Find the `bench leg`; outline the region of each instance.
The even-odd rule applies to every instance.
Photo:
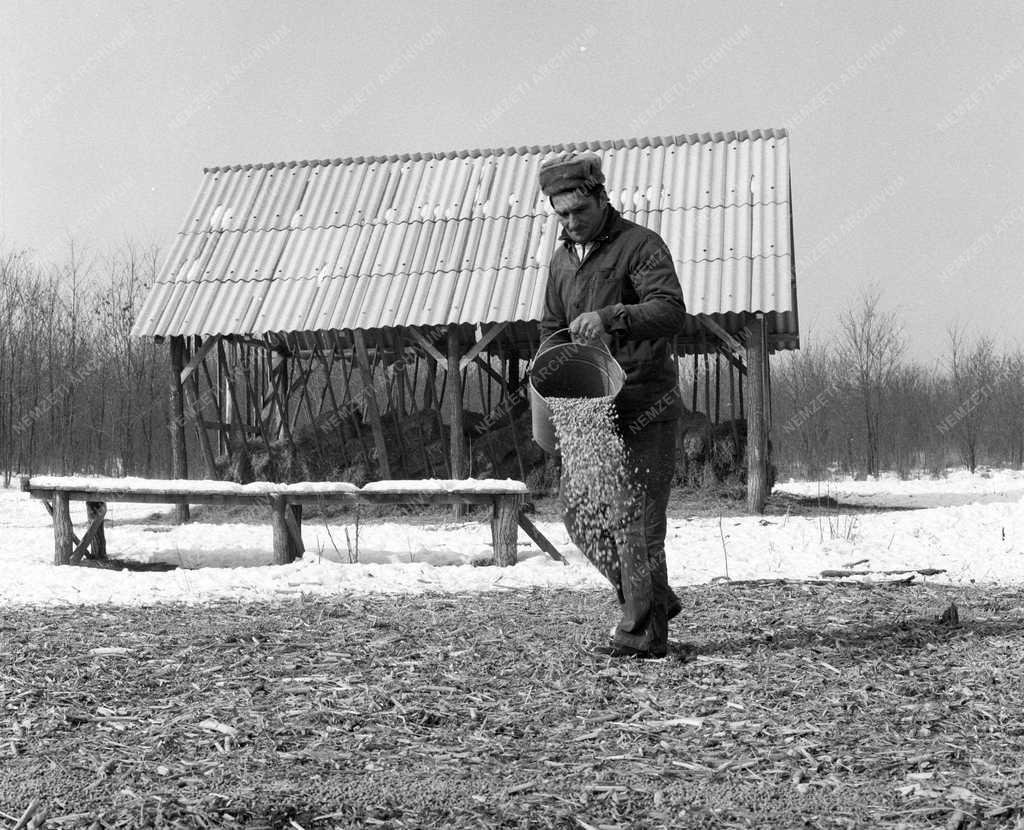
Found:
[[[66,492],[54,492],[53,516],[55,539],[55,546],[54,565],[65,565],[70,563],[74,547],[74,534],[70,514],[69,498]]]
[[[292,560],[286,516],[287,505],[284,499],[279,497],[271,497],[272,517],[274,564],[289,564]]]
[[[292,547],[293,559],[301,558],[305,552],[301,529],[303,506],[300,504],[291,504],[290,510],[286,511],[285,516],[290,536],[290,543]]]
[[[523,495],[495,496],[492,520],[492,538],[494,550],[495,564],[499,566],[508,566],[515,565],[517,561],[518,518],[524,499]]]
[[[107,560],[107,553],[105,539],[104,522],[106,511],[106,505],[102,502],[87,502],[87,514],[92,524],[98,522],[98,524],[91,546],[91,558],[95,560]]]
[[[301,505],[289,505],[283,497],[271,497],[274,556],[274,564],[289,564],[301,556],[304,551],[301,536]]]
[[[101,502],[87,502],[87,511],[90,521],[90,525],[80,541],[76,545],[70,559],[70,564],[79,564],[88,547],[91,552],[91,560],[106,559],[105,539],[103,525],[106,512],[106,505]]]

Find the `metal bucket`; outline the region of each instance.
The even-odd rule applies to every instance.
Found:
[[[552,334],[541,343],[530,367],[529,391],[533,437],[536,443],[548,453],[555,454],[556,439],[549,398],[588,398],[615,397],[621,390],[625,381],[625,372],[604,344],[597,345],[575,342],[551,343],[552,339],[565,329]]]

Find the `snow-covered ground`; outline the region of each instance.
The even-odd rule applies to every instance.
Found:
[[[14,489],[0,489],[0,605],[22,604],[200,602],[211,599],[258,600],[309,594],[464,592],[540,587],[591,588],[606,584],[569,541],[559,521],[539,521],[538,526],[566,556],[568,565],[552,561],[520,533],[520,563],[510,569],[472,564],[490,555],[490,529],[487,521],[426,523],[421,520],[364,520],[359,527],[357,563],[354,523],[337,520],[328,525],[309,519],[304,524],[305,558],[289,566],[272,566],[272,533],[269,523],[194,523],[178,527],[166,523],[167,507],[115,503],[108,505],[107,547],[111,556],[133,560],[174,562],[184,567],[168,572],[113,571],[53,565],[53,526],[43,504]],[[917,579],[953,583],[1024,584],[1024,472],[986,471],[977,473],[951,472],[946,478],[902,481],[892,476],[862,481],[782,482],[775,489],[797,496],[828,495],[842,503],[888,509],[857,513],[822,511],[821,515],[805,515],[687,518],[671,513],[666,547],[671,584],[698,584],[717,579],[814,578],[826,569],[840,569],[851,564],[880,580],[886,570],[943,569],[945,573]],[[84,504],[71,505],[79,535],[85,526]]]

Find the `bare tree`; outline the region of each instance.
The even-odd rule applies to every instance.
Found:
[[[861,293],[858,304],[842,313],[840,317],[840,333],[838,349],[842,370],[846,375],[864,426],[863,445],[866,474],[876,476],[880,473],[880,454],[883,408],[907,346],[905,336],[896,314],[880,310],[880,291],[874,286]]]
[[[998,448],[1001,458],[1016,469],[1020,469],[1024,464],[1024,351],[1019,349],[1015,352],[1002,357],[1000,371],[996,386],[992,426],[993,442]]]
[[[952,435],[963,462],[972,473],[977,469],[979,448],[990,428],[999,367],[993,340],[985,335],[971,345],[966,342],[966,336],[962,327],[954,326],[949,329],[950,351],[950,384],[953,400],[951,409],[940,422],[939,431]]]
[[[882,462],[883,466],[891,467],[904,479],[925,468],[934,470],[943,468],[943,450],[935,438],[933,414],[942,391],[934,370],[914,363],[901,363],[894,374],[889,395],[888,418],[890,425],[886,450]]]
[[[801,474],[818,478],[841,453],[837,443],[836,419],[834,410],[836,403],[842,396],[842,380],[838,374],[835,352],[828,346],[824,347],[808,344],[799,351],[787,354],[778,359],[773,374],[774,420],[777,445],[773,452],[781,462],[792,461]]]

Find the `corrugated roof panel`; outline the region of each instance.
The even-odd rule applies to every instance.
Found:
[[[394,265],[396,272],[417,274],[422,272],[422,257],[417,261],[417,252],[420,248],[420,241],[423,231],[423,223],[415,222],[411,223],[402,222],[392,225],[395,236],[396,251]]]
[[[199,234],[208,231],[208,218],[217,203],[222,186],[222,180],[225,174],[217,172],[207,172],[197,195],[186,217],[181,232],[187,234]]]
[[[528,269],[524,274],[519,300],[515,310],[512,315],[513,319],[522,320],[538,320],[542,318],[543,314],[548,273],[548,267],[546,263],[540,267]]]
[[[518,306],[522,280],[523,271],[519,269],[503,268],[496,273],[492,282],[491,291],[486,294],[479,294],[475,306],[467,310],[476,318],[481,321],[490,321],[498,319],[510,309],[514,309]]]
[[[158,287],[155,293],[164,301],[165,305],[160,315],[159,326],[161,330],[166,330],[168,334],[200,333],[192,328],[191,309],[204,284],[196,282],[178,282],[163,285]]]
[[[345,164],[322,166],[318,169],[318,175],[312,180],[307,213],[307,221],[311,227],[331,228],[340,227],[350,224],[352,211],[355,207],[353,198],[366,171],[365,165],[347,163]]]
[[[335,265],[345,237],[334,228],[304,228],[295,230],[288,235],[288,242],[281,254],[274,272],[275,278],[286,277],[294,279],[306,279],[333,274]]]
[[[354,195],[352,212],[348,220],[349,224],[368,223],[379,217],[379,208],[388,182],[391,165],[387,162],[367,164],[360,188]]]
[[[243,237],[243,232],[220,231],[204,235],[212,244],[208,246],[204,253],[200,267],[190,273],[188,277],[201,281],[213,280],[230,281],[247,278],[243,275],[238,275],[232,263],[233,258]]]
[[[267,170],[259,193],[250,213],[250,218],[245,227],[249,230],[284,230],[292,227],[309,175],[310,167],[295,164],[286,166],[276,166]]]
[[[758,131],[511,149],[217,168],[209,169],[135,326],[137,335],[190,334],[189,326],[201,326],[204,334],[327,329],[391,325],[538,319],[542,310],[547,261],[558,242],[559,226],[536,182],[538,166],[547,156],[569,149],[593,148],[603,159],[610,200],[624,215],[660,232],[672,251],[691,313],[713,313],[735,321],[753,304],[763,311],[779,310],[781,324],[794,323],[788,140],[784,131]]]
[[[190,270],[190,264],[202,258],[207,247],[212,247],[219,235],[208,234],[189,234],[181,233],[176,236],[174,244],[163,263],[155,281],[159,283],[178,281],[185,281]]]
[[[437,209],[439,217],[448,220],[459,220],[467,200],[467,194],[472,190],[471,179],[473,168],[467,159],[457,158],[440,160],[435,174],[441,179],[441,186],[437,195]]]
[[[313,330],[327,330],[344,328],[336,323],[342,318],[347,297],[351,292],[353,280],[331,277],[322,282],[315,299],[317,306],[315,311]]]
[[[675,262],[688,312],[692,314],[742,312],[793,311],[791,294],[788,289],[791,260],[784,256],[741,260],[708,260],[696,262]]]
[[[373,275],[373,263],[380,249],[386,225],[372,225],[372,233],[365,240],[365,248],[357,248],[356,254],[359,258],[353,261],[356,273],[360,275]]]
[[[442,325],[457,319],[451,312],[449,300],[454,292],[454,286],[459,274],[449,272],[438,272],[433,275],[421,309],[412,311],[414,320],[417,315],[424,325]]]
[[[498,262],[499,269],[523,268],[529,255],[530,243],[534,221],[532,217],[515,219],[509,223],[507,232],[500,251]],[[491,263],[480,263],[481,267]]]
[[[217,223],[223,230],[242,230],[246,228],[251,216],[265,177],[266,171],[249,169],[240,171],[232,177],[233,181],[229,180],[225,181],[225,191],[222,197],[221,212]]]
[[[481,245],[484,233],[490,223],[478,219],[462,220],[466,227],[466,233],[461,254],[461,259],[457,264],[457,268],[462,270],[475,268],[482,258]]]
[[[283,251],[292,235],[290,231],[278,230],[271,230],[263,232],[246,231],[229,234],[236,238],[237,242],[226,265],[226,270],[217,274],[208,267],[204,278],[245,281],[270,279],[275,273],[275,269]]]
[[[428,257],[431,249],[435,226],[434,222],[413,222],[409,224],[409,235],[415,235],[415,242],[409,261],[408,272],[413,273],[421,273],[431,271],[431,263]]]
[[[408,276],[402,275],[394,277],[368,276],[358,278],[363,290],[362,294],[357,293],[353,304],[358,311],[358,321],[355,327],[366,329],[377,328],[391,324],[385,316],[384,309],[391,286],[393,280],[401,283],[400,291],[409,280]]]
[[[369,237],[375,232],[372,225],[358,225],[356,226],[349,226],[339,229],[339,236],[342,241],[338,256],[333,268],[333,276],[357,276],[359,272],[359,265],[369,243]]]
[[[193,298],[191,316],[182,320],[182,326],[192,326],[201,334],[218,334],[227,326],[233,331],[251,334],[260,331],[257,314],[262,304],[262,300],[270,286],[270,281],[263,280],[232,283],[202,283]]]
[[[452,319],[461,323],[480,322],[470,319],[470,315],[465,312],[468,296],[472,285],[481,296],[489,294],[494,281],[482,280],[474,280],[474,271],[464,271],[459,273],[458,277],[454,284],[452,293],[448,299],[447,305],[451,310],[450,314]]]
[[[417,274],[401,280],[394,280],[395,284],[392,297],[389,297],[389,303],[387,313],[390,319],[406,321],[417,311],[416,300],[417,296],[421,294],[421,285],[425,288],[430,279],[429,275]]]
[[[321,282],[317,279],[276,279],[268,282],[262,295],[255,325],[268,331],[293,330],[301,331],[314,330],[314,309]]]
[[[174,313],[184,305],[182,294],[190,287],[185,283],[161,283],[157,282],[150,287],[146,302],[133,323],[131,334],[137,337],[151,337],[156,331],[168,334],[180,334],[176,331],[171,331],[170,320]]]
[[[439,284],[446,276],[433,273],[431,274],[423,274],[410,288],[409,293],[411,300],[405,316],[398,318],[406,321],[406,325],[415,325],[412,321],[418,320],[422,323],[432,321],[435,316],[431,299],[435,294]]]

